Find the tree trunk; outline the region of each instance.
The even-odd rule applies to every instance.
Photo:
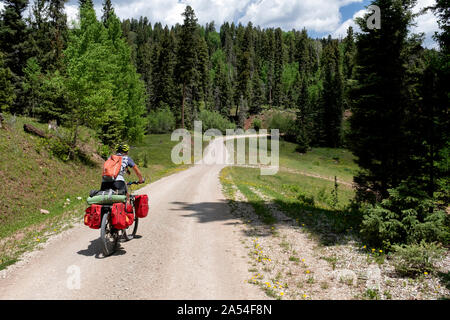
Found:
[[[47,138],[47,135],[41,130],[29,124],[24,124],[24,131],[28,133],[31,133],[43,138]]]

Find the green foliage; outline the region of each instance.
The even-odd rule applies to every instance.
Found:
[[[170,133],[175,129],[176,121],[175,117],[168,107],[154,111],[153,110],[149,113],[148,118],[148,129],[149,133]]]
[[[108,158],[113,152],[113,148],[107,145],[102,144],[98,147],[97,152],[104,160],[108,159]]]
[[[252,123],[252,127],[257,131],[259,131],[262,127],[262,120],[257,118],[255,118]]]
[[[107,128],[101,135],[105,143],[110,143],[119,138],[135,141],[142,139],[145,129],[145,119],[143,115],[145,111],[145,88],[134,67],[131,63],[130,48],[121,37],[122,33],[118,19],[112,11],[105,26],[96,19],[95,11],[89,6],[83,6],[80,11],[81,19],[80,29],[75,31],[71,36],[68,47],[65,53],[67,61],[67,90],[70,103],[71,125],[74,131],[74,140],[76,141],[79,125],[86,125],[92,128]]]
[[[357,51],[355,58],[356,67],[355,72],[355,84],[350,91],[352,115],[350,119],[350,133],[347,137],[351,151],[355,154],[359,166],[363,169],[354,180],[358,185],[358,196],[362,201],[371,198],[371,191],[375,191],[378,201],[388,196],[387,190],[397,186],[402,180],[411,175],[411,154],[414,128],[409,127],[407,115],[417,113],[415,99],[408,95],[415,80],[407,68],[415,65],[416,60],[420,55],[413,53],[413,49],[418,48],[420,44],[416,38],[408,39],[408,29],[413,22],[413,16],[411,12],[414,1],[378,0],[372,3],[379,6],[383,15],[391,17],[383,22],[381,31],[368,29],[365,18],[358,18],[357,21],[363,32],[358,34],[356,43]]]
[[[53,139],[49,139],[48,144],[49,150],[52,155],[63,161],[67,161],[70,160],[70,156],[72,151],[72,148],[70,142],[66,140],[56,139],[58,138],[51,138]]]
[[[391,255],[395,269],[400,275],[412,276],[416,276],[425,272],[429,273],[435,271],[435,264],[441,260],[442,260],[445,249],[439,244],[422,241],[416,245],[416,243],[408,245],[394,245],[392,248],[392,253]]]
[[[276,111],[267,119],[268,129],[278,129],[281,135],[283,135],[284,139],[288,141],[294,141],[295,137],[295,121],[291,115],[285,112],[280,111]]]
[[[298,191],[296,198],[302,205],[306,205],[314,207],[314,205],[315,201],[313,196],[309,195],[306,194],[300,191]]]
[[[236,125],[232,122],[231,122],[226,118],[216,111],[203,110],[199,113],[198,118],[198,120],[202,121],[203,131],[205,131],[209,129],[216,129],[224,133],[225,133],[226,129],[235,129]]]
[[[417,189],[411,184],[403,183],[399,187],[389,190],[390,196],[379,204],[373,205],[369,205],[365,210],[365,214],[361,226],[361,234],[369,243],[389,249],[392,245],[405,243],[410,244],[421,241],[449,243],[450,235],[450,220],[448,215],[444,211],[437,208],[435,202],[431,199],[427,197],[426,193]]]
[[[10,69],[6,67],[4,63],[3,55],[0,51],[0,112],[8,111],[14,102],[15,98],[14,88],[11,81],[12,75]]]
[[[36,116],[37,108],[42,104],[41,97],[41,92],[42,80],[43,76],[41,73],[41,69],[38,63],[35,57],[28,59],[25,67],[23,71],[24,75],[24,80],[22,83],[23,92],[28,102],[28,108],[27,113],[31,114],[32,116]]]

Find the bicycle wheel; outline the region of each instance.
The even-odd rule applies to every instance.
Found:
[[[101,238],[103,246],[103,252],[105,257],[110,255],[115,252],[117,244],[119,237],[118,231],[112,227],[110,220],[110,213],[105,213],[103,216],[102,220],[101,229]]]
[[[123,230],[123,234],[124,238],[128,241],[133,239],[135,237],[137,230],[138,226],[138,222],[139,218],[135,216],[135,219],[132,225],[130,225],[127,229]]]

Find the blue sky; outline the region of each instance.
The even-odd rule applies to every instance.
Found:
[[[358,28],[353,21],[355,16],[361,16],[372,0],[112,0],[116,13],[121,19],[135,17],[146,16],[152,23],[157,22],[170,26],[182,22],[181,14],[187,4],[191,5],[196,13],[199,23],[203,25],[214,20],[218,27],[225,21],[246,24],[250,21],[256,26],[264,27],[280,27],[284,30],[299,29],[306,28],[311,37],[325,37],[330,34],[334,37],[343,37],[350,24],[358,32]],[[424,32],[426,36],[425,43],[426,47],[435,47],[436,45],[431,37],[438,28],[435,16],[430,13],[419,18],[413,32]],[[66,11],[69,17],[76,18],[78,6],[78,0],[69,0],[66,4]],[[433,4],[435,0],[418,0],[415,10]],[[94,0],[94,5],[98,15],[101,16],[102,0]]]

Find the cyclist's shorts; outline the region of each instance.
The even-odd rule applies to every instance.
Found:
[[[123,181],[113,181],[111,182],[102,182],[101,187],[101,191],[105,191],[111,189],[116,191],[117,190],[119,194],[121,194],[125,195],[127,192],[127,187],[125,182]]]

